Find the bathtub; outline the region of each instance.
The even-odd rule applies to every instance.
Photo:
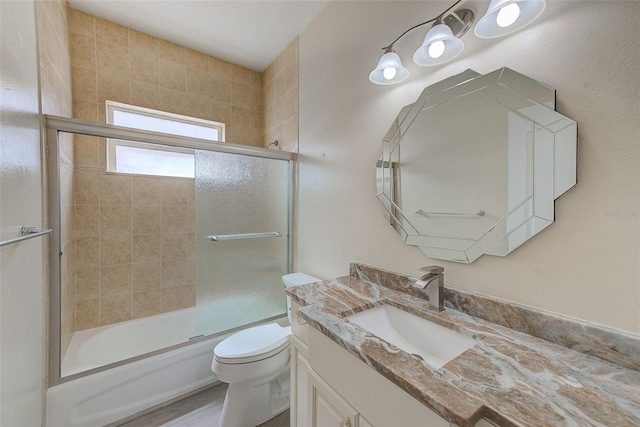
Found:
[[[51,387],[47,392],[47,426],[101,426],[112,423],[177,397],[211,384],[217,381],[210,368],[214,346],[227,336],[219,336],[82,377]],[[195,307],[178,311],[92,329],[75,333],[61,365],[63,377],[185,342],[195,334]]]

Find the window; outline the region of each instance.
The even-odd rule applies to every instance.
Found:
[[[107,140],[108,159],[107,170],[113,172],[180,177],[194,177],[194,151],[190,149],[158,145],[114,139]],[[118,103],[111,101],[106,101],[107,123],[119,126],[215,141],[224,141],[224,124],[176,114]]]

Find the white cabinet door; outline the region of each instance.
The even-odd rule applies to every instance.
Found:
[[[307,425],[311,427],[358,427],[358,413],[339,395],[323,380],[311,369],[308,372],[308,421]]]
[[[308,389],[308,347],[300,340],[292,334],[291,339],[291,384],[290,407],[290,423],[291,427],[306,427],[309,418],[307,414],[308,406],[308,401],[307,397]]]

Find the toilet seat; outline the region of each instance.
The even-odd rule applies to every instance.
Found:
[[[288,348],[290,344],[289,339],[291,332],[291,327],[282,327],[275,323],[250,328],[236,333],[220,342],[214,349],[214,357],[217,362],[227,364],[239,364],[255,362],[271,357]]]

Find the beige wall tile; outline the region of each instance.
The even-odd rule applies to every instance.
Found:
[[[71,64],[83,67],[89,69],[96,69],[96,48],[95,39],[78,33],[72,33],[70,41],[71,49]]]
[[[203,119],[208,120],[210,116],[209,105],[209,98],[192,95],[187,95],[187,115],[189,116]]]
[[[213,121],[221,122],[226,124],[226,131],[228,131],[230,127],[232,115],[232,108],[231,104],[214,100],[210,100],[209,107],[210,114],[209,119]]]
[[[296,87],[285,94],[284,99],[284,103],[283,120],[286,121],[293,117],[297,117],[298,113],[298,91]]]
[[[111,174],[106,174],[101,176],[100,191],[100,201],[101,205],[132,205],[132,176]]]
[[[140,292],[133,292],[133,317],[134,319],[160,314],[162,311],[162,293],[160,289],[155,290],[148,290]]]
[[[162,312],[166,312],[178,310],[186,308],[186,288],[183,284],[183,286],[178,286],[166,288],[162,288]]]
[[[187,283],[195,283],[196,281],[196,258],[194,257],[188,257],[187,260]]]
[[[190,68],[186,68],[186,90],[189,95],[193,95],[201,97],[208,97],[209,91],[209,75],[208,71],[203,71],[199,69]]]
[[[187,256],[188,258],[195,259],[196,254],[195,239],[195,234],[194,232],[190,232],[189,234],[188,232],[187,251]]]
[[[94,16],[80,11],[75,9],[69,8],[69,27],[70,31],[78,33],[87,36],[91,37],[95,37],[95,20]]]
[[[162,241],[162,257],[163,261],[173,259],[182,259],[187,258],[188,233],[171,233],[163,232]],[[181,279],[186,283],[186,276]]]
[[[75,182],[75,190],[76,204],[81,205],[85,204],[88,205],[98,205],[99,201],[100,187],[100,182],[101,178],[100,174],[96,172],[78,171],[74,174]],[[78,139],[82,136],[76,136],[76,142]]]
[[[73,100],[73,117],[74,117],[80,120],[84,120],[93,122],[97,122],[98,112],[97,104],[95,103],[79,100]]]
[[[159,42],[159,56],[160,58],[180,64],[186,64],[186,49],[183,47],[167,41],[160,39]]]
[[[171,259],[162,261],[162,287],[182,286],[186,284],[187,278],[187,262],[186,258]]]
[[[235,107],[241,107],[249,109],[251,106],[251,98],[250,85],[236,82],[232,82],[231,86],[232,96],[232,105]]]
[[[61,278],[66,279],[75,272],[76,266],[76,249],[74,240],[70,240],[62,244],[62,251]]]
[[[264,104],[263,87],[256,87],[258,88],[252,86],[250,90],[250,103],[251,103],[250,107],[252,111],[259,113],[263,113],[264,109]]]
[[[100,272],[99,268],[92,268],[88,269],[84,269],[76,271],[76,284],[75,295],[76,301],[98,298],[100,294]]]
[[[90,137],[82,135],[77,135],[74,139],[74,150],[75,154],[74,158],[76,166],[88,166],[97,167],[100,165],[99,160],[99,147],[100,147],[98,139],[94,137]]]
[[[160,105],[159,96],[159,86],[148,84],[133,80],[131,80],[131,104],[134,105],[154,109],[159,109]]]
[[[100,207],[100,237],[112,235],[131,235],[132,231],[132,209],[131,205],[104,205]]]
[[[96,237],[89,238],[76,238],[76,269],[90,268],[99,266],[100,254],[99,250],[100,246],[100,240]]]
[[[192,68],[197,69],[203,71],[207,73],[209,72],[209,56],[199,52],[190,49],[186,49],[186,66]]]
[[[213,76],[210,80],[210,95],[209,95],[212,100],[218,101],[226,103],[231,103],[231,82],[229,79]]]
[[[155,234],[133,235],[133,262],[137,263],[150,262],[159,262],[161,259],[161,233]]]
[[[251,120],[251,113],[249,109],[240,107],[232,106],[232,119],[231,123],[235,130],[247,130],[250,128]]]
[[[211,77],[219,78],[229,80],[230,78],[231,64],[223,60],[213,57],[209,57],[209,70]]]
[[[101,118],[100,122],[104,123],[105,116],[104,111],[106,100],[125,103],[130,103],[130,80],[126,77],[117,77],[112,75],[102,74],[99,70],[98,75],[98,82],[97,86],[98,90],[98,99],[99,113],[98,117]]]
[[[186,69],[185,65],[162,59],[159,60],[159,82],[160,86],[166,88],[181,92],[186,92]]]
[[[131,50],[130,55],[130,79],[157,86],[159,83],[159,59],[157,55],[150,55]]]
[[[131,292],[126,294],[106,296],[100,298],[100,326],[117,323],[124,321],[131,320],[132,316],[132,296]]]
[[[129,46],[129,33],[128,28],[100,18],[95,18],[95,25],[96,39],[110,42],[128,48]]]
[[[133,205],[162,205],[162,179],[153,177],[132,177],[133,199]]]
[[[284,91],[287,92],[290,90],[298,88],[298,65],[297,61],[293,61],[288,65],[287,65],[284,71]]]
[[[100,268],[100,296],[112,295],[116,294],[131,293],[132,289],[132,264],[126,264],[124,265],[104,266]]]
[[[96,40],[97,70],[99,74],[105,74],[128,79],[129,75],[130,62],[129,57],[129,49],[114,43],[106,42],[102,40]]]
[[[76,237],[98,237],[100,229],[100,208],[97,206],[79,205],[75,207],[76,225]]]
[[[177,205],[182,206],[186,205],[189,199],[189,195],[190,189],[192,189],[194,185],[194,179],[178,179],[166,178],[162,180],[162,205]]]
[[[191,283],[186,285],[185,302],[185,308],[191,307],[195,307],[196,305],[196,285],[195,283]]]
[[[133,263],[133,290],[136,291],[152,289],[158,289],[161,287],[162,271],[162,264],[159,262],[152,262],[148,263]]]
[[[83,100],[91,102],[97,102],[97,74],[95,70],[87,69],[79,67],[73,67],[72,72],[72,79],[73,97],[74,99]]]
[[[92,300],[79,301],[76,303],[75,322],[75,329],[79,331],[100,326],[100,304],[98,299],[90,299]]]
[[[186,93],[184,92],[172,90],[167,88],[161,87],[160,90],[160,109],[172,113],[186,115]]]
[[[249,85],[251,82],[251,71],[248,69],[241,66],[235,64],[231,64],[230,77],[232,81],[241,83]]]
[[[130,49],[137,51],[143,52],[147,55],[158,56],[159,54],[158,49],[159,43],[157,38],[151,36],[141,32],[129,28]]]
[[[133,210],[133,233],[138,234],[150,234],[159,233],[162,229],[162,209],[160,206],[146,205],[134,205]]]
[[[187,215],[186,206],[163,206],[162,211],[162,229],[163,233],[185,232],[189,231],[187,227]]]
[[[100,237],[100,262],[101,266],[110,265],[126,264],[132,262],[132,235],[109,235]]]

